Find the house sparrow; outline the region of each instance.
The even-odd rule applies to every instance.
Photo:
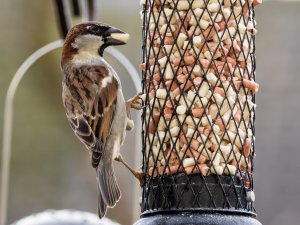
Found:
[[[131,108],[141,109],[140,94],[127,102],[125,102],[119,77],[112,67],[104,60],[103,55],[104,49],[109,46],[116,45],[125,45],[130,35],[120,30],[101,23],[91,22],[75,25],[69,32],[65,40],[63,48],[61,64],[63,76],[63,80],[62,84],[63,88],[62,97],[68,120],[77,137],[91,153],[91,164],[96,170],[98,184],[99,188],[98,207],[98,212],[100,219],[104,216],[108,207],[114,207],[119,200],[121,196],[112,165],[113,160],[115,159],[123,163],[139,180],[143,181],[143,174],[135,171],[125,162],[120,154],[119,150],[125,139],[126,129],[129,130],[133,128],[133,122],[128,117],[128,106]]]

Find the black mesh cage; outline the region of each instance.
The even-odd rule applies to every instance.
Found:
[[[145,106],[142,117],[143,123],[143,170],[147,175],[143,189],[142,214],[169,211],[188,211],[193,210],[230,211],[254,214],[253,171],[254,144],[255,140],[254,118],[255,102],[254,94],[258,89],[258,85],[255,81],[255,40],[256,28],[253,0],[145,0],[141,2],[143,9],[142,13],[143,25],[143,62],[141,66],[143,73],[143,88],[146,95]]]

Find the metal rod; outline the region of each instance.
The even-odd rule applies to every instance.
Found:
[[[88,10],[88,17],[89,21],[94,21],[95,19],[95,15],[94,11],[95,13],[94,7],[95,9],[95,1],[93,0],[87,0]]]
[[[69,8],[66,5],[66,1],[62,0],[55,0],[57,12],[58,17],[60,26],[60,31],[63,38],[65,38],[67,34],[70,27],[70,25],[69,14],[68,14],[66,9]]]
[[[82,21],[84,22],[88,21],[89,16],[88,15],[88,10],[87,1],[85,0],[80,0],[79,3],[81,10]]]
[[[2,159],[2,166],[1,187],[2,185],[1,191],[0,225],[6,225],[7,213],[7,207],[9,191],[9,179],[10,171],[11,149],[12,130],[13,110],[13,102],[15,93],[18,86],[21,80],[29,68],[40,58],[46,54],[58,48],[62,47],[63,43],[63,40],[57,40],[46,45],[35,52],[27,58],[19,68],[15,74],[9,86],[6,96],[4,111],[4,119],[3,136]]]
[[[131,62],[118,50],[116,48],[110,47],[105,51],[113,57],[117,59],[124,67],[130,75],[130,77],[134,84],[135,89],[139,92],[142,90],[140,77],[137,71]]]
[[[74,16],[80,16],[81,14],[78,0],[72,0],[72,12]]]

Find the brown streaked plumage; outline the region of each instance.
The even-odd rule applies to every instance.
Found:
[[[104,216],[108,207],[114,207],[120,198],[121,194],[117,183],[112,165],[112,160],[117,159],[120,161],[134,173],[139,179],[141,174],[134,171],[123,161],[119,151],[120,146],[124,143],[126,127],[132,128],[132,121],[128,119],[126,112],[126,103],[123,96],[120,80],[118,76],[111,66],[103,59],[103,52],[105,48],[111,45],[121,45],[126,43],[129,35],[117,29],[104,24],[93,22],[76,25],[70,30],[66,38],[62,54],[61,66],[63,75],[63,80],[62,84],[63,88],[62,96],[67,118],[75,134],[79,139],[91,153],[91,161],[92,165],[96,170],[99,188],[98,207],[98,212],[100,219]],[[138,97],[134,97],[128,104],[136,109]]]
[[[99,163],[100,159],[99,145],[105,144],[110,131],[112,120],[114,114],[119,85],[117,80],[113,76],[111,79],[111,83],[108,83],[106,87],[96,90],[94,86],[101,87],[103,79],[109,76],[108,70],[102,66],[95,66],[93,67],[83,66],[78,68],[73,68],[73,71],[68,72],[69,75],[65,77],[63,84],[64,101],[67,117],[71,126],[74,130],[76,135],[85,145],[88,149],[92,150],[92,163],[93,167],[97,167]]]

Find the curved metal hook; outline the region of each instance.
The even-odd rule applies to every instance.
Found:
[[[142,90],[141,81],[140,77],[137,71],[130,61],[118,50],[115,48],[111,47],[105,50],[105,51],[115,58],[122,64],[129,74],[132,81],[133,81],[136,91],[138,91],[138,92]]]
[[[47,53],[60,47],[63,45],[63,40],[59,40],[52,42],[41,48],[28,57],[24,62],[19,68],[15,74],[9,86],[6,96],[4,111],[4,119],[3,136],[2,159],[2,170],[1,183],[2,189],[1,187],[0,221],[0,225],[5,225],[7,217],[7,206],[9,190],[9,174],[10,170],[11,148],[12,131],[13,111],[13,102],[15,93],[18,86],[21,80],[27,71],[32,65],[34,63],[40,58]]]

